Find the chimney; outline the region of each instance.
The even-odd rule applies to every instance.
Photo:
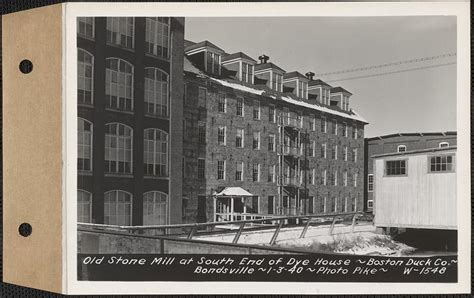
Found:
[[[308,72],[304,75],[311,81],[312,81],[315,74],[312,72]]]
[[[269,61],[269,57],[267,55],[263,54],[258,57],[259,61],[260,59],[260,64],[264,64],[267,63],[268,59]]]

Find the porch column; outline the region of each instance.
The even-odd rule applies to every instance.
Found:
[[[235,220],[234,219],[234,197],[229,198],[231,199],[231,221]]]
[[[217,219],[216,210],[217,212],[217,199],[215,195],[213,198],[213,204],[214,206],[213,205],[214,212],[213,214],[214,220],[215,223]]]

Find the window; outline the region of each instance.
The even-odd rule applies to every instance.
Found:
[[[275,197],[273,196],[268,196],[268,205],[267,203],[268,210],[268,214],[274,214],[275,212]]]
[[[147,53],[155,55],[160,57],[167,58],[169,57],[170,23],[170,18],[166,17],[146,17],[145,45]]]
[[[131,220],[132,216],[132,195],[127,192],[119,190],[112,190],[104,194],[104,224],[113,225],[126,226],[130,226],[132,222]]]
[[[337,200],[336,202],[337,198],[336,197],[332,197],[330,201],[330,208],[329,212],[332,213],[336,212],[336,208]]]
[[[357,210],[356,201],[357,203],[357,198],[355,197],[353,197],[351,201],[352,201],[351,204],[351,211],[354,212]]]
[[[353,148],[352,151],[352,162],[357,162],[357,148]]]
[[[204,122],[199,122],[198,125],[198,142],[202,144],[205,144],[206,142],[206,123]]]
[[[327,185],[327,172],[326,170],[322,170],[321,177],[321,185]]]
[[[358,131],[357,127],[353,127],[352,130],[352,137],[353,139],[357,139],[358,135]]]
[[[224,126],[222,127],[218,127],[218,144],[221,145],[226,145],[226,127]]]
[[[357,183],[358,175],[359,174],[355,173],[353,175],[353,186],[356,187],[357,187]]]
[[[373,207],[373,200],[368,200],[367,203],[367,207],[372,209]]]
[[[273,134],[269,134],[268,139],[268,151],[273,151],[271,152],[275,151],[275,135]]]
[[[387,176],[391,176],[406,175],[406,160],[394,160],[390,161],[386,161],[385,169],[385,173]]]
[[[431,156],[429,157],[430,163],[430,172],[449,172],[453,171],[453,156],[451,155],[439,155],[437,156]]]
[[[334,173],[333,181],[333,185],[336,186],[338,185],[338,173],[336,170]]]
[[[79,171],[92,171],[92,145],[93,127],[92,123],[82,118],[78,118],[78,156],[77,165]]]
[[[253,149],[255,150],[259,150],[260,148],[260,132],[254,132],[253,135]]]
[[[326,117],[322,117],[321,120],[321,132],[326,133],[327,131],[327,121]]]
[[[121,59],[115,58],[108,58],[106,61],[106,107],[122,110],[133,111],[133,66],[129,63]]]
[[[236,139],[236,145],[234,145],[238,148],[243,148],[244,146],[244,129],[237,128]]]
[[[276,120],[275,106],[271,105],[269,105],[269,121],[275,124]]]
[[[92,223],[91,215],[92,211],[92,194],[86,191],[82,190],[77,190],[78,207],[77,208],[77,221],[83,223]]]
[[[78,17],[77,20],[77,33],[80,35],[92,38],[94,38],[94,18],[92,17]]]
[[[253,164],[252,174],[253,172],[252,178],[253,182],[257,182],[260,181],[260,164]]]
[[[157,68],[145,68],[145,93],[144,97],[145,105],[145,113],[152,114],[164,117],[168,117],[169,113],[168,109],[169,105],[168,96],[169,77],[167,73]]]
[[[105,125],[105,171],[111,173],[132,173],[132,136],[133,132],[131,128],[125,125],[118,123],[110,123]]]
[[[252,84],[253,82],[253,69],[254,69],[253,65],[251,65],[247,63],[242,62],[242,72],[241,81],[246,82]]]
[[[107,43],[117,45],[128,48],[134,48],[134,17],[107,17],[106,33],[106,37]]]
[[[346,145],[344,148],[344,161],[347,161],[348,159],[348,149]]]
[[[337,135],[338,125],[337,120],[333,120],[332,123],[332,127],[331,125],[332,130],[331,133],[335,135]]]
[[[314,197],[312,196],[308,196],[308,213],[310,214],[314,214]]]
[[[199,87],[198,90],[198,106],[201,107],[206,107],[207,89],[203,87]]]
[[[332,159],[337,160],[337,145],[334,145],[331,150],[332,158]]]
[[[275,165],[270,165],[268,168],[268,182],[275,182]]]
[[[368,185],[367,186],[369,192],[373,192],[374,180],[373,174],[368,174],[367,181]]]
[[[397,148],[397,152],[406,152],[406,145],[398,145]]]
[[[282,85],[283,75],[276,73],[272,72],[271,77],[272,75],[272,89],[277,91],[282,92]]]
[[[78,103],[89,104],[93,104],[93,77],[94,57],[88,52],[82,49],[78,49],[78,66],[77,99]]]
[[[220,74],[220,67],[221,57],[219,54],[210,52],[208,51],[205,57],[206,57],[206,71],[210,73],[219,74]]]
[[[444,148],[449,147],[449,142],[440,142],[439,144],[439,148]]]
[[[315,151],[314,153],[315,147],[315,141],[313,141],[311,142],[310,140],[309,145],[308,156],[313,157],[315,156]]]
[[[320,201],[320,212],[322,213],[326,213],[327,211],[327,197],[322,197]]]
[[[243,181],[243,170],[244,166],[243,162],[237,162],[236,165],[236,169],[235,180],[238,181]]]
[[[197,170],[197,174],[199,179],[204,179],[205,177],[205,159],[203,158],[198,158]]]
[[[225,94],[221,93],[219,93],[218,96],[218,112],[225,113],[226,111],[226,99]]]
[[[342,133],[343,137],[347,137],[348,135],[348,127],[346,123],[344,123],[342,127]]]
[[[143,225],[166,225],[168,222],[168,195],[164,193],[156,191],[152,191],[144,194],[143,197]]]
[[[254,101],[253,112],[253,119],[256,120],[260,120],[260,102],[256,100]]]
[[[326,158],[326,147],[327,147],[326,143],[322,143],[324,144],[321,144],[321,158]]]
[[[310,115],[309,118],[309,128],[313,131],[317,130],[316,129],[316,119],[314,115]]]
[[[241,97],[237,97],[236,108],[236,115],[239,116],[244,117],[244,99]]]
[[[161,130],[153,128],[149,128],[144,130],[144,175],[151,175],[161,177],[168,177],[168,134]]]
[[[347,184],[348,178],[348,173],[349,172],[345,171],[343,173],[343,185],[345,186],[349,185]]]
[[[306,99],[307,97],[307,83],[302,81],[299,81],[298,87],[299,85],[298,92],[298,96],[301,98]]]
[[[217,166],[217,179],[220,180],[225,180],[225,161],[219,160]]]
[[[314,183],[314,181],[315,169],[311,169],[308,174],[308,177],[309,183],[313,185]]]

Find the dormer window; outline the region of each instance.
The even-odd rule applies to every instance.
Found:
[[[268,62],[269,57],[265,55],[259,56],[260,62],[259,64],[255,65],[254,72],[255,70],[255,84],[264,84],[271,89],[279,92],[283,92],[283,79],[285,71],[271,62]]]
[[[224,72],[228,75],[232,76],[236,79],[247,83],[254,84],[254,66],[256,62],[254,59],[245,54],[241,52],[237,52],[232,54],[223,56],[221,60],[221,63],[224,68]]]
[[[330,100],[330,105],[332,106],[336,106],[341,109],[345,111],[349,111],[350,110],[349,105],[349,98],[352,94],[343,88],[341,87],[336,87],[331,89]]]
[[[254,66],[250,64],[243,62],[242,63],[242,68],[241,73],[242,73],[241,77],[241,81],[253,84],[253,80]]]
[[[291,92],[299,98],[307,100],[308,98],[308,81],[310,80],[300,73],[296,71],[288,73],[287,72],[284,76],[283,86],[284,92]]]
[[[271,74],[272,78],[271,89],[281,92],[282,92],[282,88],[283,76],[284,75],[274,72]]]
[[[206,68],[205,70],[210,73],[219,74],[220,74],[220,63],[221,57],[219,54],[208,51],[207,50],[206,61]]]
[[[297,96],[301,97],[302,98],[307,99],[307,93],[308,83],[306,82],[300,81],[298,82],[299,86]]]

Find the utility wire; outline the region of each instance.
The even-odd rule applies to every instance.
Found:
[[[446,54],[441,54],[441,55],[425,57],[407,60],[376,65],[369,66],[344,70],[334,71],[335,72],[320,73],[315,75],[316,77],[321,76],[326,76],[336,74],[355,72],[368,70],[381,68],[393,66],[397,66],[411,63],[415,63],[429,61],[439,59],[456,56],[456,53],[448,53]]]
[[[457,63],[455,62],[449,62],[451,63],[439,64],[433,65],[415,68],[401,70],[389,72],[379,73],[361,76],[344,78],[326,81],[327,83],[334,82],[343,81],[359,79],[387,75],[401,73],[419,70],[432,68],[444,66],[453,65]]]

